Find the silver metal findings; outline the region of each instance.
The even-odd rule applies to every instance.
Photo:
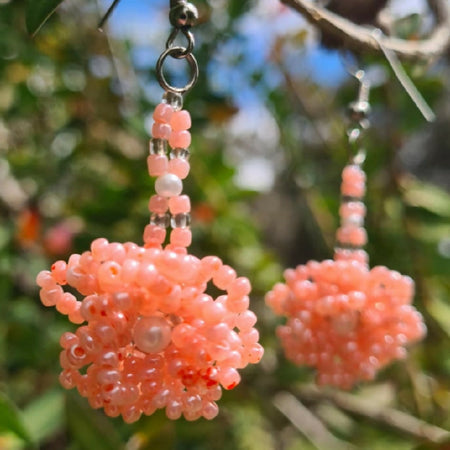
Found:
[[[196,22],[198,18],[198,12],[196,6],[185,0],[170,0],[170,6],[169,19],[173,29],[166,43],[166,49],[160,56],[157,62],[156,69],[156,75],[159,83],[164,90],[176,94],[183,94],[191,89],[198,80],[199,72],[197,61],[193,54],[195,43],[194,34],[189,30]],[[189,65],[190,71],[190,78],[186,85],[180,87],[172,86],[165,77],[164,72],[164,62],[168,56],[179,60],[186,59]],[[180,33],[187,39],[186,47],[175,43],[176,39]]]

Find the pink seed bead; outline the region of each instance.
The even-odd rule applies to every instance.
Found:
[[[191,142],[191,135],[189,131],[173,131],[168,139],[169,141],[169,145],[173,148],[187,148],[190,146]]]
[[[66,349],[77,343],[78,343],[78,338],[74,333],[68,332],[66,332],[62,334],[62,335],[59,342],[61,346],[62,347]]]
[[[352,197],[361,198],[365,195],[365,183],[363,182],[343,182],[341,185],[341,194],[344,196],[348,196]]]
[[[182,195],[178,196],[172,197],[169,200],[168,204],[170,211],[173,215],[190,212],[191,208],[190,198],[186,195]]]
[[[178,285],[173,285],[170,290],[167,294],[160,297],[160,301],[158,306],[160,311],[166,314],[173,314],[177,313],[180,307],[181,303],[181,287]]]
[[[166,103],[161,103],[156,106],[156,107],[153,114],[153,118],[156,122],[166,124],[168,124],[171,120],[174,114],[174,111],[172,106]]]
[[[60,299],[63,295],[63,291],[62,291],[61,287],[56,285],[54,289],[47,290],[45,289],[41,289],[40,292],[40,298],[43,305],[48,307],[53,306],[55,306]]]
[[[245,333],[240,333],[241,340],[244,345],[253,345],[257,343],[259,339],[259,332],[254,327],[247,332]]]
[[[345,244],[349,244],[358,247],[363,247],[367,242],[367,235],[365,229],[363,228],[349,225],[342,227],[337,230],[337,238],[338,242]]]
[[[352,201],[350,202],[346,202],[341,205],[339,210],[339,214],[342,219],[347,219],[353,216],[357,216],[364,217],[366,213],[366,209],[365,205],[361,202],[356,202]]]
[[[68,293],[64,293],[58,300],[56,304],[56,310],[62,314],[67,315],[72,312],[76,309],[77,300],[76,299],[72,294]]]
[[[364,171],[359,166],[355,165],[348,165],[343,169],[342,176],[342,180],[346,183],[365,183],[366,177]]]
[[[92,255],[95,259],[99,261],[103,260],[106,256],[108,247],[109,244],[107,240],[103,238],[96,238],[91,244],[91,249]],[[70,261],[71,263],[71,259],[69,259],[69,266],[71,266]]]
[[[168,172],[169,164],[167,156],[163,155],[156,154],[154,155],[149,155],[147,158],[148,171],[150,176],[158,176],[163,175]]]
[[[65,370],[61,372],[59,376],[59,380],[62,386],[66,389],[71,389],[75,387],[76,385],[76,376],[77,372],[73,370]]]
[[[201,262],[202,266],[202,270],[209,272],[213,275],[215,273],[222,267],[222,262],[219,257],[213,256],[207,256],[203,258],[202,258]]]
[[[139,268],[139,262],[134,259],[126,259],[122,265],[122,279],[124,283],[130,283],[134,282],[138,272]],[[118,293],[115,298],[119,300],[116,302],[120,302],[120,299],[125,297],[129,301],[128,295],[122,296]]]
[[[209,301],[202,305],[201,312],[202,310],[202,316],[206,324],[215,324],[220,323],[227,312],[225,305],[221,303],[214,301]]]
[[[195,336],[197,332],[195,328],[188,324],[182,323],[174,327],[172,334],[172,341],[174,345],[180,348],[183,348],[190,345],[192,340]]]
[[[99,371],[96,376],[97,380],[98,383],[103,385],[108,384],[114,384],[120,381],[121,377],[120,372],[117,370],[112,369],[108,368],[109,369],[104,369]]]
[[[158,280],[159,276],[158,272],[153,264],[149,263],[142,263],[137,274],[137,282],[141,284],[147,288],[153,285]]]
[[[70,321],[75,324],[79,324],[83,323],[85,319],[84,318],[81,313],[81,302],[76,301],[78,302],[75,303],[75,308],[70,312],[68,316]]]
[[[236,318],[236,326],[242,331],[249,331],[255,324],[257,320],[256,315],[251,311],[248,310],[243,312]]]
[[[263,347],[260,344],[256,343],[250,349],[248,353],[248,362],[252,364],[257,364],[261,359],[263,357],[264,351]]]
[[[235,313],[241,313],[248,309],[249,305],[249,298],[248,296],[244,296],[242,297],[230,297],[227,302],[228,309],[232,312]]]
[[[95,324],[94,329],[94,339],[101,344],[106,347],[113,344],[116,339],[117,335],[114,329],[110,326],[106,324],[100,322]]]
[[[182,110],[174,113],[171,117],[170,124],[174,132],[175,131],[181,131],[188,130],[191,126],[191,118],[190,113],[186,110]]]
[[[182,179],[186,178],[189,173],[190,169],[190,165],[188,161],[186,159],[180,158],[174,158],[169,161],[168,166],[168,171],[176,175],[181,179]]]
[[[230,390],[237,386],[237,384],[239,384],[241,378],[240,377],[239,373],[235,369],[231,368],[226,368],[221,372],[219,376],[219,380],[222,385],[225,389]]]
[[[188,228],[176,228],[172,230],[170,237],[170,243],[176,247],[189,247],[192,241],[192,233],[190,229]]]
[[[232,283],[228,288],[228,295],[230,299],[233,298],[240,298],[249,294],[251,290],[251,286],[249,281],[247,278],[243,277],[238,277],[240,278],[235,279]]]
[[[168,199],[159,195],[154,195],[150,197],[149,206],[149,211],[155,213],[159,214],[163,214],[168,210],[169,206]]]
[[[98,272],[98,280],[100,285],[104,290],[108,291],[112,291],[116,288],[120,287],[122,283],[121,278],[121,273],[122,269],[120,264],[114,261],[106,261],[99,267]]]
[[[122,243],[113,242],[109,244],[107,254],[107,259],[113,260],[119,263],[122,263],[126,256],[126,252],[124,247]],[[81,265],[81,261],[80,259],[80,263]]]
[[[41,287],[41,288],[50,289],[55,286],[56,286],[56,282],[52,275],[49,271],[45,270],[43,270],[37,275],[36,280],[37,285]]]
[[[51,271],[53,276],[57,283],[62,285],[66,284],[66,280],[65,275],[67,269],[67,265],[65,261],[59,260],[61,261],[56,261],[51,267]]]
[[[227,289],[236,278],[236,272],[230,266],[224,265],[218,271],[214,276],[213,279],[214,284],[220,289],[224,290]]]
[[[210,420],[214,419],[218,414],[219,413],[219,409],[216,403],[214,402],[207,402],[203,407],[202,414],[205,419]]]
[[[163,139],[168,140],[172,133],[171,127],[167,124],[163,124],[156,122],[155,122],[152,127],[152,137],[155,138]]]
[[[150,224],[145,227],[143,239],[146,246],[157,246],[161,245],[164,241],[166,236],[166,229]]]

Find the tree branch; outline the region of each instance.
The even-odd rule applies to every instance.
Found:
[[[340,440],[333,435],[320,420],[293,395],[288,392],[280,392],[275,395],[273,402],[274,405],[292,424],[298,430],[318,449],[349,450],[355,449],[355,447],[345,442]]]
[[[281,0],[281,2],[291,7],[300,13],[311,23],[316,26],[324,32],[332,34],[345,41],[347,48],[357,51],[381,52],[380,44],[386,49],[395,52],[399,58],[405,59],[430,61],[437,58],[444,53],[450,44],[450,6],[447,0],[427,0],[435,17],[436,23],[432,32],[428,38],[417,41],[408,41],[393,37],[383,36],[377,40],[372,36],[373,29],[368,27],[356,24],[318,5],[311,0]]]
[[[308,386],[298,390],[298,397],[305,401],[313,402],[322,401],[330,401],[339,408],[355,415],[362,416],[374,421],[398,430],[406,434],[428,442],[438,444],[450,441],[450,431],[437,427],[404,412],[388,407],[380,407],[373,403],[351,394],[342,392],[329,390],[325,391],[313,386]]]

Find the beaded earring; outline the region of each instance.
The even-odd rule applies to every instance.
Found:
[[[362,168],[365,152],[360,150],[344,169],[342,174],[340,215],[341,225],[336,234],[336,245],[333,260],[313,261],[285,271],[284,276],[286,283],[278,283],[266,296],[266,303],[277,314],[287,317],[286,324],[278,327],[277,332],[287,358],[297,365],[307,365],[316,368],[318,385],[332,385],[349,390],[358,380],[370,380],[374,378],[378,370],[392,361],[406,357],[405,345],[423,338],[426,332],[422,316],[411,304],[414,293],[414,284],[411,278],[382,266],[369,269],[367,253],[363,249],[368,239],[363,225],[366,211],[364,201],[366,176]],[[364,79],[364,71],[358,71],[355,76],[361,82],[358,100],[350,105],[351,118],[354,122],[348,133],[350,144],[355,144],[363,130],[368,126],[367,115],[369,111],[369,83]]]
[[[169,419],[195,420],[201,417],[212,420],[218,413],[217,400],[221,398],[222,388],[232,389],[241,381],[237,369],[259,362],[263,354],[258,332],[255,328],[256,315],[248,309],[251,286],[247,278],[237,276],[235,271],[214,255],[199,259],[186,251],[191,242],[189,197],[182,194],[182,181],[188,174],[191,117],[188,112],[182,109],[183,93],[192,88],[198,78],[198,65],[193,55],[194,41],[190,28],[197,16],[195,6],[183,0],[171,0],[170,21],[174,28],[157,63],[158,80],[166,92],[153,114],[154,122],[147,161],[149,174],[156,177],[155,193],[149,200],[150,220],[144,231],[144,247],[133,243],[110,243],[102,237],[93,241],[89,252],[71,255],[68,262],[56,261],[49,271],[41,271],[37,277],[41,301],[46,306],[54,306],[72,322],[81,325],[75,332],[64,332],[60,341],[62,347],[60,383],[67,389],[76,388],[93,408],[102,408],[109,417],[121,416],[128,424],[163,407]],[[163,73],[164,60],[169,56],[178,59],[186,59],[191,69],[191,81],[180,89],[168,84]],[[215,299],[205,292],[210,281],[224,293]],[[188,42],[187,47],[174,46],[174,40],[181,31]],[[167,227],[172,227],[169,243],[165,244]],[[80,294],[81,300],[72,294],[75,289]]]

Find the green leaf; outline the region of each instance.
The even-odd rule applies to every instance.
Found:
[[[404,197],[408,205],[422,208],[436,215],[447,218],[450,218],[450,195],[443,190],[436,186],[418,181],[413,178],[405,178],[402,182],[402,186],[405,190]]]
[[[99,450],[119,450],[123,449],[124,445],[116,429],[113,424],[114,421],[107,418],[103,412],[92,410],[85,399],[81,397],[76,393],[68,392],[66,398],[66,411],[68,426],[73,441],[77,443],[79,449],[88,450],[94,449]]]
[[[33,440],[38,443],[51,436],[57,432],[62,427],[64,418],[64,398],[62,393],[60,390],[54,389],[47,392],[27,406],[23,414],[24,421],[30,431],[30,434]]]
[[[63,0],[28,0],[26,10],[26,25],[27,29],[30,34],[35,35]]]
[[[5,394],[0,392],[0,432],[9,432],[14,434],[22,439],[27,442],[31,442],[29,434],[23,422],[19,411],[13,403],[9,399]]]

